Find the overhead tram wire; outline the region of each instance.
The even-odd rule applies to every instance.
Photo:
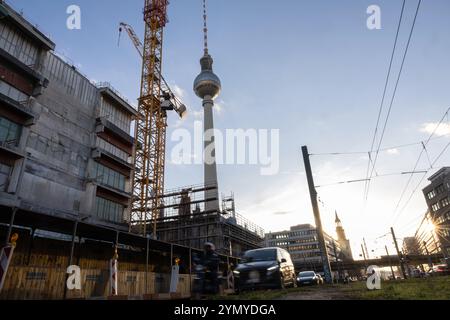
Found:
[[[422,0],[419,0],[415,13],[414,19],[412,24],[407,43],[403,56],[402,61],[394,89],[383,128],[380,138],[375,156],[375,159],[371,171],[369,179],[371,179],[373,175],[378,158],[381,147],[383,141],[387,126],[395,99],[398,87],[401,77],[409,48],[414,31],[416,23]],[[370,180],[368,184],[365,197],[365,201],[367,200],[369,192],[370,186]]]
[[[374,178],[378,178],[392,176],[396,176],[410,174],[416,174],[429,172],[426,170],[419,170],[417,171],[411,172],[411,171],[395,173],[380,174],[373,177]],[[315,188],[321,188],[325,187],[338,185],[343,184],[356,183],[360,182],[364,182],[368,179],[363,178],[362,179],[358,179],[343,181],[322,185],[315,186]]]
[[[395,223],[400,216],[406,208],[413,196],[419,188],[424,179],[431,169],[431,167],[422,177],[418,184],[417,185],[412,192],[410,196],[405,204],[395,218],[393,223],[395,224]],[[433,161],[432,166],[434,167],[439,160],[447,150],[450,146],[450,141],[443,149],[436,159]]]
[[[428,144],[435,134],[449,113],[450,109],[450,107],[449,107],[444,114],[438,123],[435,127],[433,131],[430,135],[428,139],[424,142],[422,144],[423,147],[416,161],[414,168],[413,168],[412,172],[416,171],[421,159],[424,152],[428,153],[426,148]],[[405,186],[397,203],[393,214],[395,218],[397,211],[399,208],[405,194],[412,180],[413,176],[413,174],[411,174]],[[427,174],[429,170],[433,169],[433,165],[428,156],[428,160],[430,164],[430,167],[425,174]]]
[[[420,215],[416,216],[415,217],[404,224],[403,224],[400,226],[396,226],[396,230],[402,232],[406,230],[415,223],[419,221],[425,217],[425,213],[422,212]]]
[[[350,151],[346,152],[337,152],[311,153],[308,155],[313,156],[328,156],[359,155],[366,155],[370,152],[368,151]],[[380,152],[385,151],[404,148],[423,144],[425,141],[422,140],[417,142],[387,147],[380,149]],[[444,138],[442,137],[444,136],[440,136],[430,139],[430,141],[432,141]]]
[[[401,11],[398,24],[394,43],[390,59],[388,70],[386,77],[382,98],[379,108],[379,110],[376,125],[374,132],[372,141],[369,155],[372,154],[374,147],[377,135],[383,109],[384,102],[386,95],[387,89],[389,82],[395,53],[397,46],[400,28],[402,23],[405,6],[406,0],[403,0]],[[371,162],[370,155],[369,159],[366,172],[366,179],[369,179],[369,174]],[[366,193],[368,186],[369,182],[366,182],[364,190],[364,198],[366,198]]]

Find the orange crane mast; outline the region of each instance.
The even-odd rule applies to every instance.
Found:
[[[184,111],[166,105],[163,101],[169,101],[167,94],[163,89],[164,82],[162,76],[162,56],[164,27],[168,21],[167,16],[168,0],[145,0],[144,11],[145,33],[142,51],[142,71],[140,97],[138,103],[138,116],[136,120],[135,137],[136,142],[135,155],[135,169],[133,177],[133,201],[130,226],[140,226],[140,232],[144,235],[148,234],[147,223],[153,223],[152,235],[156,239],[156,221],[159,216],[162,197],[164,189],[165,152],[167,119],[167,110],[175,110],[181,115]]]

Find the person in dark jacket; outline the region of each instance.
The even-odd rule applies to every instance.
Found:
[[[202,264],[205,269],[205,278],[203,290],[205,294],[217,294],[219,291],[219,283],[218,279],[219,269],[219,262],[220,262],[218,254],[215,251],[215,247],[213,243],[207,242],[204,245],[204,251],[202,259]]]
[[[199,256],[194,256],[194,261],[196,272],[196,280],[194,283],[194,291],[198,297],[198,295],[217,294],[219,291],[219,282],[218,278],[219,270],[219,257],[215,251],[215,245],[207,241],[204,245],[204,252]]]

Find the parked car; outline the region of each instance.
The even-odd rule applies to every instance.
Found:
[[[302,271],[304,272],[300,272],[297,277],[297,285],[317,285],[321,284],[323,280],[320,275],[317,274],[313,271]]]
[[[448,266],[446,264],[442,264],[440,265],[435,265],[432,269],[428,271],[428,274],[431,276],[440,276],[449,275],[450,273]]]
[[[245,252],[242,261],[233,272],[235,280],[235,287],[237,291],[250,290],[260,288],[279,288],[283,289],[289,286],[295,287],[297,283],[293,264],[289,253],[284,249],[273,247],[266,248],[251,250]]]

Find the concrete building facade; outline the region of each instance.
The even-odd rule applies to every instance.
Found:
[[[447,257],[450,255],[450,167],[443,167],[428,179],[431,183],[422,190],[429,210],[429,216],[435,228],[435,232],[443,254]]]
[[[416,237],[405,237],[403,240],[403,244],[402,246],[403,250],[402,250],[405,255],[411,254],[415,255],[420,254],[420,247]]]
[[[9,209],[44,212],[51,215],[72,216],[103,225],[128,229],[127,223],[130,213],[132,162],[134,140],[130,133],[130,126],[137,111],[108,84],[94,84],[77,70],[54,52],[55,44],[47,37],[6,4],[1,3],[0,11],[0,207]]]
[[[320,265],[322,260],[317,235],[316,228],[309,224],[301,224],[290,228],[290,230],[268,233],[265,236],[265,247],[279,247],[285,249],[289,252],[294,263],[297,269],[306,268],[308,269],[315,268],[316,265]],[[336,261],[342,257],[340,243],[324,232],[325,242],[327,247],[327,251],[330,261]]]

